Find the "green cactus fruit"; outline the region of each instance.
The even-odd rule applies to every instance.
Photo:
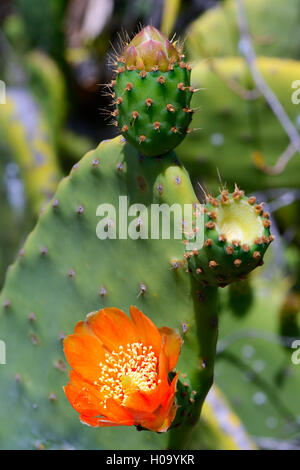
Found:
[[[172,43],[156,29],[151,26],[147,26],[128,44],[117,61],[116,78],[111,84],[116,107],[112,114],[115,123],[119,128],[126,140],[138,149],[143,155],[152,156],[162,155],[179,145],[189,131],[189,125],[192,119],[193,111],[190,107],[190,103],[194,90],[190,85],[191,66],[183,61],[183,57],[181,49],[176,43]]]
[[[300,333],[300,320],[299,322],[300,314],[300,293],[296,291],[289,291],[281,307],[280,312],[280,316],[279,329],[281,336],[289,338],[294,338],[299,337]],[[291,346],[290,344],[291,340],[286,340],[290,343],[285,345],[289,354],[291,350]]]
[[[192,414],[196,398],[197,398],[197,392],[192,388],[191,383],[186,374],[183,374],[182,379],[179,379],[177,383],[176,399],[177,411],[175,418],[172,424],[171,428],[176,428],[180,426],[184,423],[189,420]],[[170,375],[170,381],[176,375],[172,372]]]
[[[218,198],[208,197],[204,210],[205,214],[204,244],[203,249],[185,253],[185,257],[188,259],[189,268],[197,279],[205,285],[212,285],[223,287],[231,283],[244,279],[253,269],[262,264],[264,254],[273,237],[270,233],[270,225],[269,214],[263,211],[263,204],[257,204],[254,196],[247,198],[242,191],[237,188],[231,195],[227,190],[223,190]]]
[[[254,293],[249,279],[230,284],[229,289],[229,307],[234,315],[237,317],[242,317],[248,313],[250,309],[253,304],[254,298]]]

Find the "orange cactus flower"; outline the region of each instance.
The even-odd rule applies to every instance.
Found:
[[[178,373],[170,383],[168,373],[176,366],[182,343],[181,337],[173,330],[165,327],[158,329],[151,320],[135,307],[131,305],[130,310],[131,319],[121,310],[114,308],[106,308],[88,315],[85,321],[78,322],[72,335],[67,336],[64,341],[64,352],[71,367],[70,380],[64,390],[68,399],[73,407],[79,414],[82,422],[94,427],[105,426],[135,425],[152,431],[163,432],[169,428],[176,414],[175,396]]]

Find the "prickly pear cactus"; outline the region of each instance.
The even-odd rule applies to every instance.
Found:
[[[111,84],[116,107],[112,114],[116,124],[125,138],[143,154],[149,156],[162,155],[176,147],[184,138],[189,131],[188,127],[192,118],[193,111],[190,107],[190,103],[194,90],[190,85],[191,67],[183,61],[182,50],[176,43],[172,43],[151,25],[141,31],[125,48],[116,60],[116,79]]]
[[[0,289],[2,288],[7,268],[13,260],[16,253],[23,239],[25,233],[29,231],[32,226],[33,222],[25,207],[24,192],[18,168],[8,157],[4,149],[0,145],[0,198],[1,202],[0,207],[0,217],[6,229],[0,231]],[[10,189],[15,187],[15,193]]]
[[[58,164],[56,152],[51,129],[37,102],[32,95],[29,90],[23,87],[16,87],[7,90],[7,95],[6,104],[0,106],[0,133],[5,151],[20,168],[20,172],[25,184],[27,198],[33,212],[37,214],[44,204],[54,195],[58,182],[61,177],[61,171]]]
[[[65,123],[67,98],[66,93],[66,86],[63,74],[55,62],[48,56],[44,53],[39,51],[32,51],[25,56],[25,66],[28,77],[30,88],[45,113],[45,117],[48,121],[53,134],[53,139],[57,139],[60,132]]]
[[[136,305],[159,326],[174,327],[184,337],[185,347],[178,366],[181,372],[190,376],[193,360],[197,362],[197,353],[193,314],[193,305],[190,295],[190,277],[181,266],[183,247],[181,240],[119,239],[98,240],[95,229],[102,219],[95,213],[101,202],[118,208],[119,196],[127,195],[129,204],[142,203],[148,207],[152,203],[192,203],[197,201],[187,174],[172,154],[160,159],[139,158],[138,152],[119,137],[112,141],[101,144],[96,150],[89,153],[74,167],[69,177],[63,180],[21,253],[8,275],[4,289],[0,297],[0,324],[1,338],[7,345],[7,365],[0,368],[1,380],[0,397],[7,405],[0,408],[1,422],[6,424],[0,427],[0,448],[33,448],[38,445],[47,448],[125,448],[165,448],[167,436],[121,428],[104,429],[99,432],[82,425],[69,404],[62,388],[67,382],[67,368],[62,349],[62,338],[73,331],[74,325],[88,313],[107,306],[117,306],[128,313],[130,305]],[[139,216],[130,220],[137,234],[143,233]]]
[[[212,64],[202,60],[193,66],[192,85],[196,88],[204,87],[204,90],[195,95],[192,100],[192,107],[201,106],[205,113],[195,113],[192,126],[200,130],[189,135],[175,151],[193,178],[202,178],[210,191],[218,191],[219,182],[216,176],[218,168],[222,181],[233,187],[236,182],[248,193],[269,188],[288,187],[299,188],[300,159],[295,156],[288,163],[284,170],[276,174],[268,174],[263,167],[275,165],[279,157],[287,148],[289,141],[282,127],[262,96],[250,100],[243,97],[254,87],[246,62],[241,57],[216,58]],[[300,75],[300,65],[298,61],[261,57],[258,61],[259,68],[265,80],[279,99],[293,123],[298,128],[299,106],[293,104],[291,98],[293,91],[291,87],[291,77]]]
[[[103,143],[74,166],[69,176],[62,181],[53,199],[41,216],[38,225],[28,239],[16,262],[9,272],[0,299],[0,331],[7,348],[7,364],[1,371],[0,399],[7,404],[1,408],[0,445],[4,448],[115,448],[117,441],[120,448],[160,448],[179,449],[187,445],[196,428],[202,407],[213,380],[218,332],[218,278],[206,271],[207,248],[212,248],[215,266],[225,264],[220,273],[226,283],[237,280],[236,270],[245,275],[260,262],[270,240],[269,219],[260,206],[236,188],[233,194],[223,191],[216,207],[216,200],[211,197],[205,210],[206,229],[211,231],[209,240],[234,245],[233,262],[228,262],[222,245],[218,250],[211,242],[192,254],[203,266],[188,267],[184,255],[187,234],[197,235],[198,202],[188,175],[173,152],[168,152],[176,143],[165,136],[167,144],[162,150],[161,141],[153,139],[151,152],[143,149],[144,139],[133,147],[121,136]],[[181,374],[177,395],[178,413],[168,434],[134,433],[135,429],[104,428],[98,433],[82,426],[70,406],[61,388],[67,383],[67,366],[64,360],[61,341],[88,312],[94,312],[103,307],[117,307],[127,312],[134,304],[150,317],[156,325],[176,329],[185,342],[177,365]],[[187,204],[192,210],[191,219],[170,217],[170,234],[181,228],[182,238],[170,235],[166,237],[153,236],[149,218],[154,203],[184,210]],[[124,67],[119,74],[134,73],[141,79],[137,69],[150,74],[189,71],[187,67],[168,61],[168,70],[146,70],[146,62],[142,68],[139,55],[132,71]],[[160,50],[154,54],[158,69],[164,66],[165,57]],[[197,269],[203,269],[205,279],[199,282]],[[179,86],[176,79],[176,93],[185,91]],[[155,51],[155,44],[150,39],[151,48]]]
[[[246,198],[243,192],[236,187],[235,191],[231,194],[225,189],[218,198],[208,197],[205,209],[205,226],[204,247],[200,250],[196,250],[186,253],[190,269],[196,278],[205,285],[215,285],[223,287],[233,282],[245,279],[248,274],[259,265],[261,265],[264,254],[273,237],[270,233],[270,225],[269,214],[263,211],[263,204],[257,204],[255,197]]]
[[[259,447],[266,448],[275,443],[283,448],[287,448],[292,445],[295,434],[299,432],[300,427],[297,419],[300,411],[300,405],[299,400],[295,399],[295,392],[300,385],[299,365],[293,364],[292,355],[295,350],[287,347],[290,343],[291,338],[283,336],[288,331],[283,332],[279,327],[278,317],[287,289],[285,278],[274,283],[274,278],[268,280],[262,276],[253,274],[251,281],[254,294],[253,304],[247,314],[237,320],[232,314],[228,307],[223,304],[221,319],[222,325],[220,332],[215,372],[215,381],[229,401],[234,411],[246,426],[249,433]],[[228,289],[223,289],[220,296],[226,300],[228,293]]]
[[[290,0],[286,9],[286,0],[244,0],[252,38],[257,55],[299,59],[299,49],[297,45],[300,39],[299,16],[299,0]],[[197,60],[201,57],[211,57],[234,56],[239,55],[239,35],[236,17],[236,2],[232,0],[226,0],[217,7],[208,10],[192,23],[188,34],[186,47],[190,57]],[[291,41],[292,36],[295,40]]]

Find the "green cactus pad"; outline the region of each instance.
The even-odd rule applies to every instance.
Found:
[[[292,58],[300,58],[298,44],[300,36],[299,21],[299,0],[289,0],[287,9],[287,0],[244,0],[250,32],[257,56]],[[236,2],[232,0],[227,0],[219,3],[218,7],[209,9],[191,24],[187,37],[186,48],[191,58],[196,59],[203,57],[232,57],[240,54],[239,41],[240,37],[236,17],[237,13]],[[295,40],[291,41],[292,36]]]
[[[126,70],[123,64],[119,64],[118,72],[114,88],[116,108],[113,114],[124,137],[143,154],[149,156],[156,156],[165,154],[181,143],[188,131],[188,127],[192,119],[193,111],[189,108],[194,89],[190,87],[190,67],[183,63],[175,63],[171,70],[164,72],[159,70],[151,71]]]
[[[266,250],[273,238],[270,234],[270,225],[269,214],[263,211],[263,204],[256,204],[255,197],[246,198],[243,192],[237,188],[231,195],[224,189],[217,199],[208,196],[205,211],[204,245],[202,249],[189,252],[185,255],[188,260],[189,267],[198,281],[202,281],[204,285],[208,284],[223,287],[233,282],[244,279],[253,269],[262,264],[263,257]]]
[[[178,366],[179,371],[190,375],[197,358],[197,351],[190,283],[191,277],[185,270],[174,266],[174,260],[181,260],[184,247],[181,240],[119,239],[98,240],[95,230],[101,218],[96,215],[97,207],[103,203],[118,207],[119,196],[128,195],[128,204],[141,203],[148,207],[153,203],[193,203],[196,199],[187,173],[172,153],[163,159],[149,158],[139,159],[137,151],[119,137],[111,141],[101,143],[97,149],[87,154],[73,169],[70,175],[62,181],[52,201],[41,216],[38,225],[29,237],[7,277],[5,286],[0,297],[0,337],[7,345],[7,364],[0,367],[0,398],[5,405],[1,409],[0,444],[0,448],[33,448],[40,445],[47,449],[77,448],[94,449],[149,449],[166,447],[167,435],[144,432],[138,433],[135,428],[118,428],[92,429],[80,423],[77,413],[72,409],[62,389],[68,380],[67,367],[62,348],[62,337],[72,332],[77,321],[84,319],[87,313],[106,307],[118,307],[128,313],[130,305],[136,305],[159,326],[175,328],[184,337],[184,345]]]

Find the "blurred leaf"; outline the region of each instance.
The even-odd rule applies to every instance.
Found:
[[[286,281],[265,281],[258,277],[254,284],[255,299],[249,314],[237,322],[226,308],[223,312],[220,323],[220,340],[218,344],[218,352],[216,368],[216,382],[225,394],[233,409],[238,415],[246,427],[251,436],[258,440],[263,437],[270,437],[280,439],[288,439],[300,432],[299,418],[300,414],[300,403],[297,397],[297,391],[300,386],[300,366],[295,365],[291,362],[292,348],[288,354],[282,346],[282,339],[279,335],[279,312],[286,290]],[[223,295],[228,296],[225,291]]]
[[[161,26],[161,30],[165,35],[169,37],[171,34],[174,28],[181,6],[181,0],[165,0],[164,3],[163,14]]]

